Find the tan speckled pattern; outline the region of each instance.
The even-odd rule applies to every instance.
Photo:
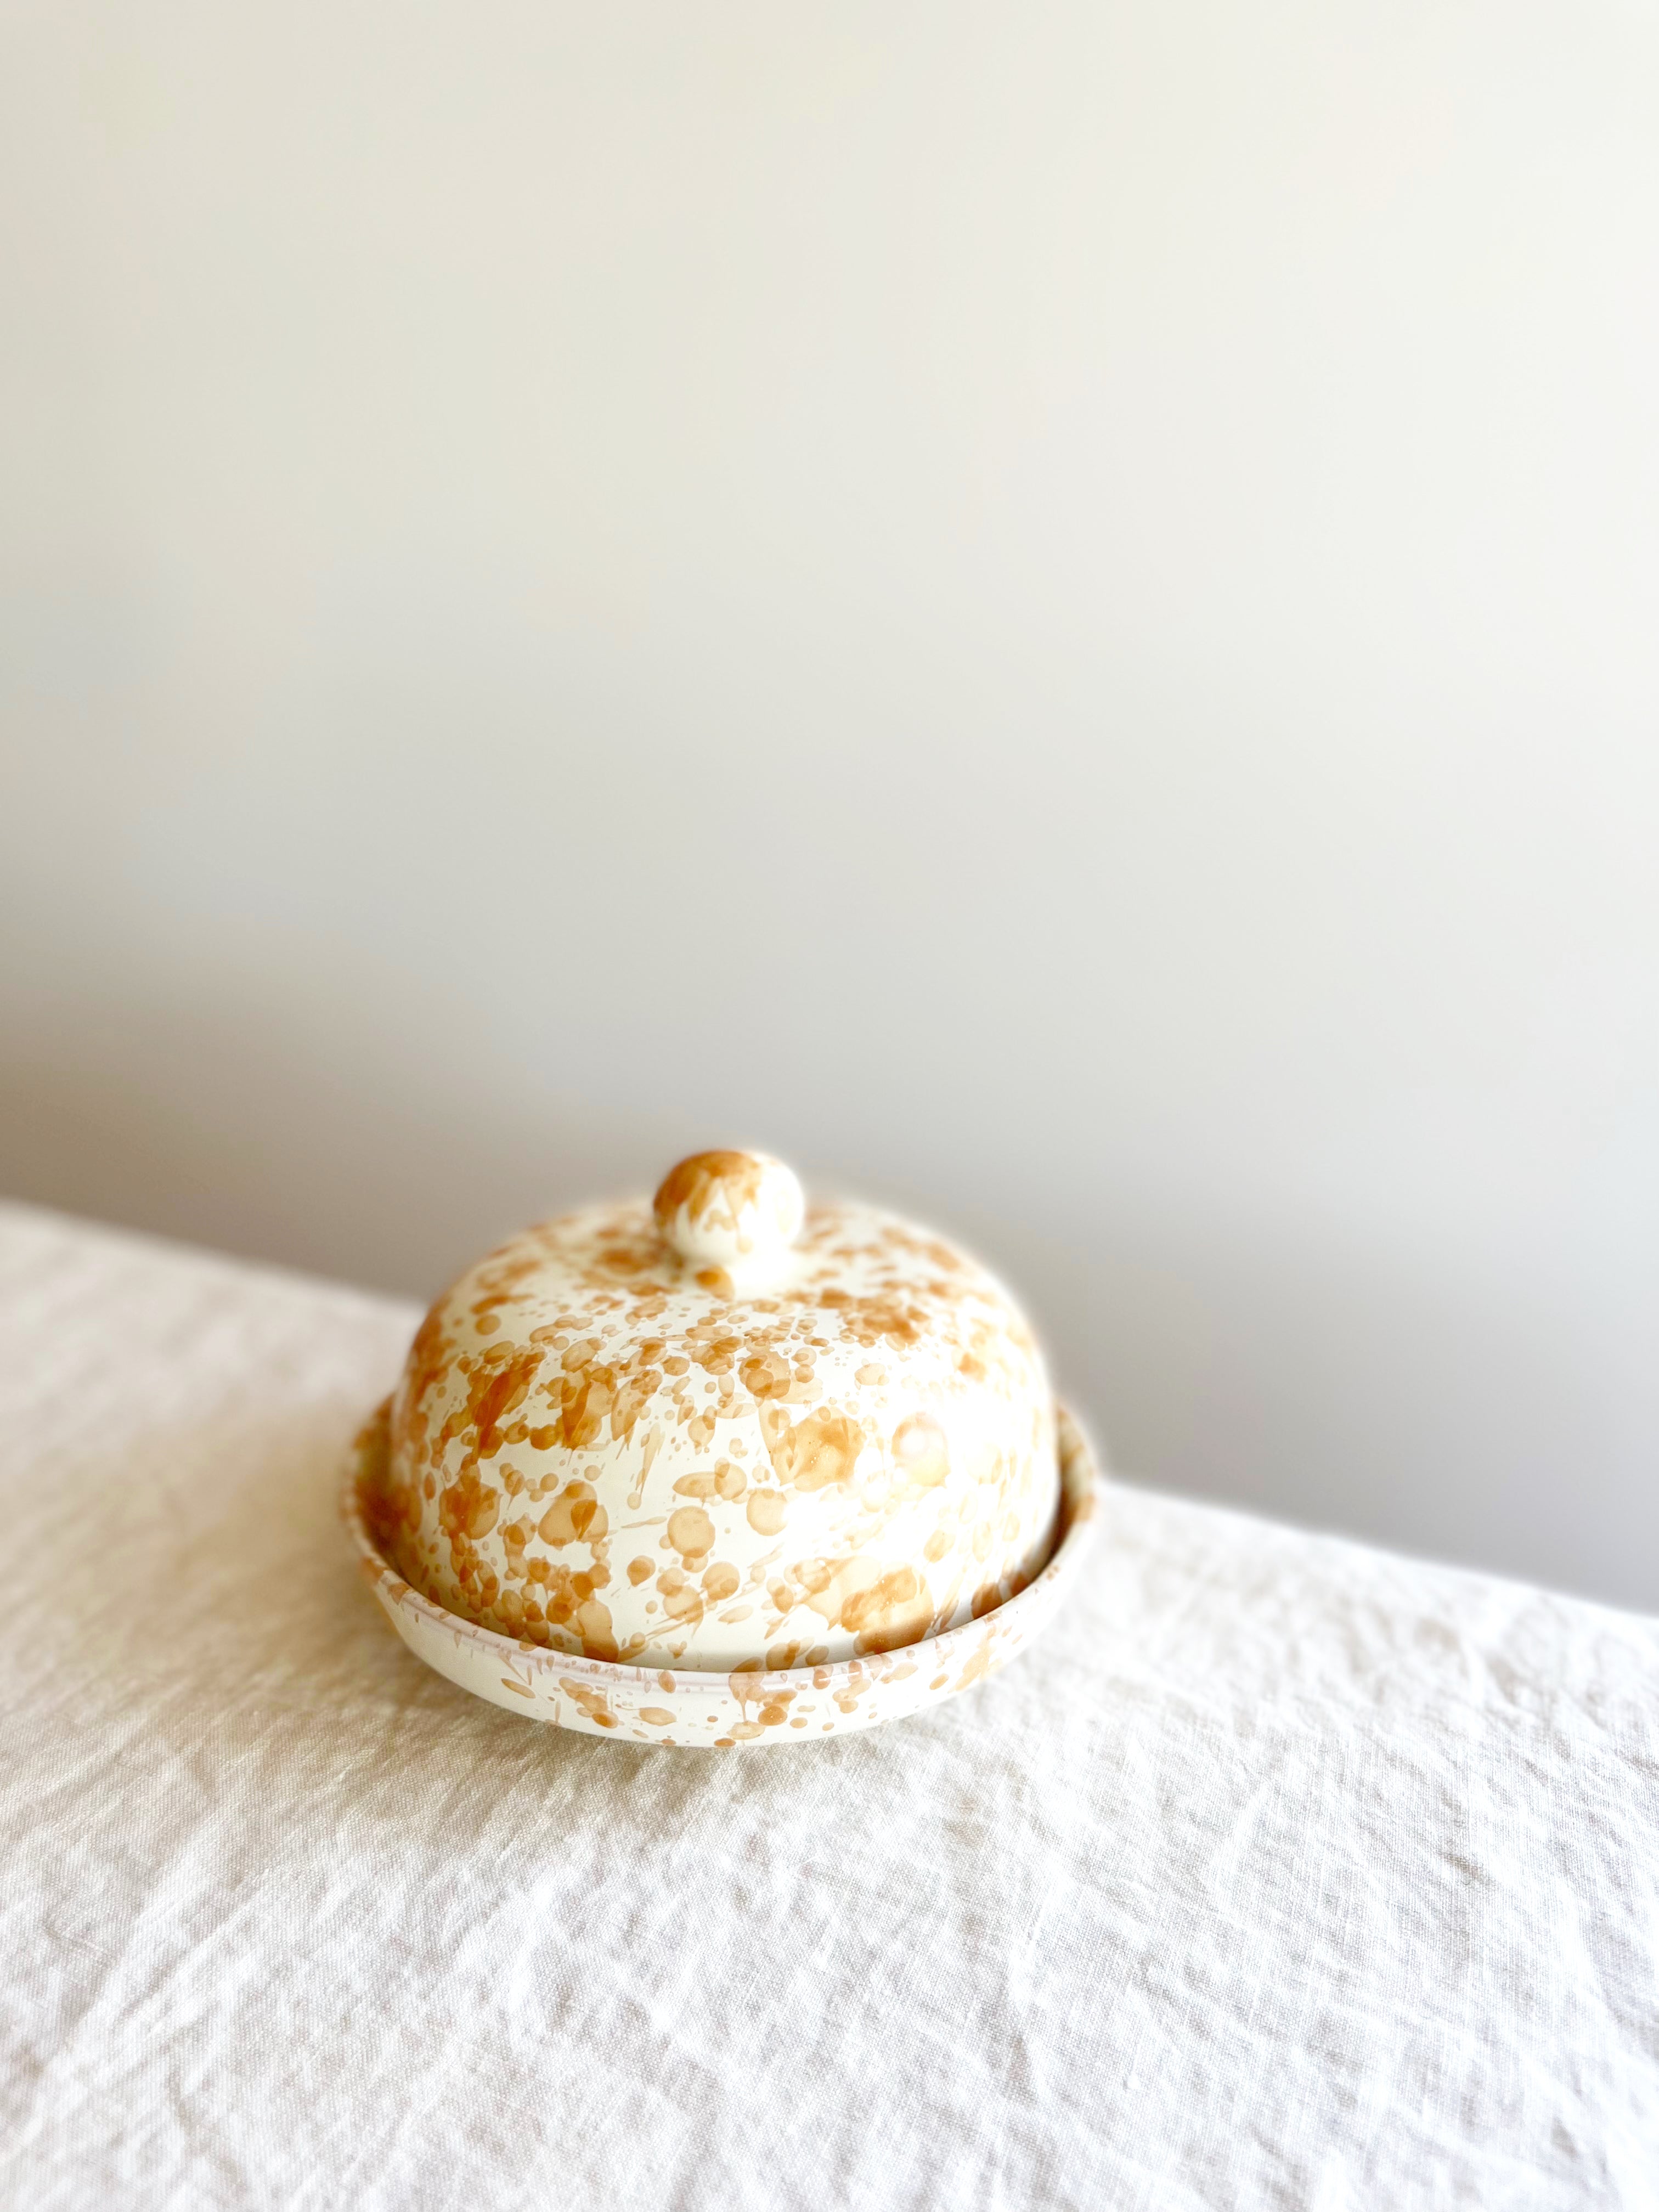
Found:
[[[1061,1498],[1058,1539],[1052,1558],[1018,1596],[962,1626],[907,1649],[811,1667],[774,1668],[757,1660],[726,1674],[648,1668],[568,1656],[507,1638],[454,1616],[413,1589],[389,1563],[377,1531],[385,1528],[388,1411],[383,1405],[357,1438],[343,1506],[368,1581],[398,1633],[420,1658],[460,1686],[522,1716],[588,1733],[672,1747],[719,1747],[808,1741],[899,1718],[947,1699],[1000,1669],[1024,1649],[1054,1614],[1084,1562],[1097,1509],[1099,1477],[1083,1435],[1061,1408],[1057,1421]]]
[[[774,1670],[878,1658],[1006,1606],[1049,1557],[1059,1499],[1052,1401],[1040,1352],[1018,1310],[990,1274],[940,1239],[872,1207],[841,1203],[811,1207],[796,1243],[772,1255],[763,1295],[738,1296],[719,1267],[694,1273],[643,1201],[597,1206],[523,1231],[465,1274],[422,1324],[392,1405],[381,1539],[400,1577],[447,1612],[533,1650],[720,1675],[752,1662]],[[671,1177],[668,1212],[685,1212]]]

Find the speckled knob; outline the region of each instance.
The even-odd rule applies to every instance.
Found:
[[[653,1211],[664,1238],[688,1271],[712,1289],[728,1289],[734,1297],[754,1294],[775,1284],[802,1224],[805,1211],[802,1188],[792,1170],[781,1161],[757,1152],[721,1150],[702,1152],[684,1158],[668,1172],[655,1194]]]

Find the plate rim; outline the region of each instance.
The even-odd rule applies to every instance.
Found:
[[[828,1696],[924,1656],[946,1668],[994,1635],[1002,1636],[1035,1613],[1040,1621],[1058,1600],[1060,1584],[1072,1579],[1093,1534],[1106,1478],[1085,1431],[1062,1401],[1054,1405],[1060,1492],[1058,1536],[1046,1564],[1024,1589],[988,1612],[939,1634],[880,1651],[788,1669],[769,1668],[763,1656],[726,1668],[642,1665],[578,1654],[504,1635],[443,1607],[409,1583],[387,1559],[373,1536],[362,1500],[378,1459],[383,1463],[389,1394],[359,1429],[349,1453],[341,1498],[341,1515],[359,1555],[360,1569],[382,1601],[477,1646],[482,1654],[517,1667],[554,1668],[605,1686],[636,1692],[672,1675],[677,1688],[729,1682],[733,1675],[757,1672],[780,1691],[812,1689]]]

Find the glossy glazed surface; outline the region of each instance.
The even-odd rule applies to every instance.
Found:
[[[1040,1352],[1021,1315],[991,1275],[941,1239],[869,1206],[829,1203],[801,1213],[793,1176],[762,1157],[724,1152],[684,1163],[665,1179],[655,1212],[644,1200],[596,1206],[526,1231],[469,1271],[427,1316],[392,1405],[384,1526],[388,1555],[402,1577],[448,1612],[534,1647],[660,1668],[729,1671],[750,1660],[782,1668],[884,1653],[938,1635],[1006,1603],[1040,1570],[1052,1548],[1058,1493],[1052,1401]]]
[[[434,1604],[402,1578],[387,1557],[387,1450],[390,1407],[380,1407],[357,1438],[344,1490],[343,1510],[366,1579],[397,1633],[416,1656],[459,1686],[520,1716],[617,1741],[637,1741],[670,1747],[725,1748],[806,1742],[906,1717],[949,1699],[997,1671],[1024,1650],[1049,1620],[1083,1567],[1093,1532],[1101,1479],[1085,1437],[1061,1408],[1057,1418],[1060,1502],[1055,1547],[1048,1563],[1023,1592],[998,1608],[924,1644],[832,1663],[778,1669],[754,1658],[726,1673],[644,1667],[570,1656],[484,1629]]]

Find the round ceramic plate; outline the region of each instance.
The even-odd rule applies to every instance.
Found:
[[[511,1638],[453,1615],[415,1590],[392,1567],[375,1540],[376,1501],[385,1470],[386,1431],[383,1407],[356,1440],[343,1508],[366,1578],[396,1631],[419,1658],[461,1687],[524,1717],[588,1733],[669,1746],[722,1748],[811,1741],[819,1735],[864,1729],[938,1705],[1004,1667],[1044,1627],[1075,1578],[1091,1535],[1101,1480],[1083,1434],[1063,1407],[1057,1409],[1061,1494],[1058,1535],[1048,1565],[1021,1593],[980,1618],[931,1639],[838,1663],[773,1671],[757,1659],[730,1673],[659,1670],[576,1656]]]

